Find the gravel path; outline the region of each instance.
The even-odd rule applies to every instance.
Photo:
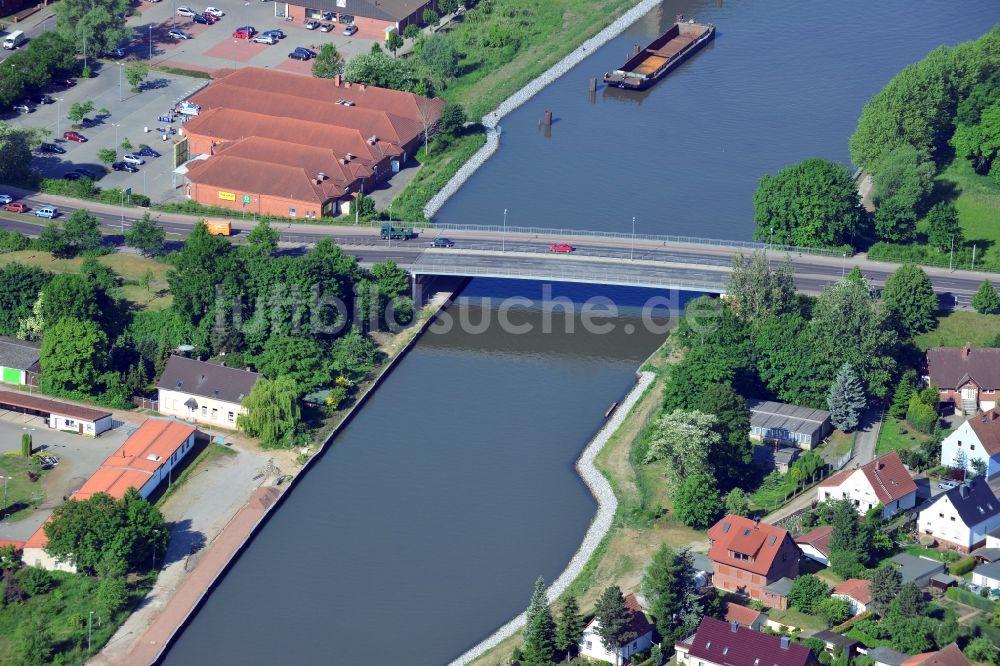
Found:
[[[615,412],[584,450],[576,465],[579,474],[597,501],[597,511],[579,548],[565,569],[547,590],[547,597],[550,603],[554,602],[578,575],[610,528],[617,506],[617,499],[609,482],[594,465],[595,458],[613,434],[617,431],[639,399],[656,378],[653,372],[641,372],[637,382]],[[450,666],[463,666],[516,633],[525,624],[525,613],[521,613],[500,628],[492,635],[453,661]]]
[[[661,4],[662,0],[642,0],[639,3],[545,72],[501,103],[496,109],[482,118],[486,133],[486,144],[465,163],[448,182],[425,206],[423,211],[426,218],[431,219],[445,203],[478,168],[488,160],[499,147],[501,131],[498,121],[526,102],[545,87],[567,72],[595,50],[617,36],[655,7]]]

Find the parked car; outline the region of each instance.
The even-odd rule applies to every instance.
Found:
[[[254,26],[250,25],[240,26],[235,29],[239,30],[243,30],[249,32],[251,36],[255,35],[258,32]]]
[[[355,34],[358,30],[357,26],[353,24],[348,24],[345,28],[343,32],[344,35],[349,36]]]
[[[76,84],[75,80],[71,79],[60,79],[52,82],[52,85],[60,89],[67,89],[72,87]]]
[[[133,154],[145,157],[159,157],[162,155],[150,147],[143,145]]]
[[[236,29],[232,34],[232,36],[237,39],[251,39],[255,33],[251,30],[244,27]]]
[[[323,23],[319,26],[319,30],[322,32],[327,33],[333,30],[334,29],[334,25],[329,23]]]
[[[431,241],[430,246],[434,248],[449,248],[454,247],[454,242],[449,239],[445,237],[437,237]]]
[[[42,105],[52,104],[55,103],[55,99],[45,94],[37,94],[30,97],[30,101],[35,104]]]
[[[284,39],[286,36],[281,29],[272,29],[261,34],[273,36],[276,39]]]
[[[41,143],[39,147],[39,151],[45,153],[65,154],[66,150],[60,146],[55,144],[49,143]]]
[[[167,33],[171,38],[181,40],[186,40],[191,39],[191,35],[182,30],[178,29],[172,29]]]
[[[126,153],[123,157],[122,161],[130,164],[139,165],[145,164],[145,160],[138,156],[133,153]]]
[[[201,14],[195,14],[191,17],[192,21],[198,24],[211,25],[214,21],[214,20],[207,18]]]
[[[322,19],[326,21],[333,21],[336,14],[332,11],[324,11],[322,15]]]
[[[132,164],[122,161],[118,162],[114,162],[111,166],[113,170],[118,171],[123,171],[133,173],[137,173],[140,169]]]
[[[943,480],[938,483],[938,488],[944,490],[948,490],[956,488],[960,485],[958,482],[950,480]]]
[[[251,41],[255,43],[260,43],[264,44],[273,45],[277,43],[278,39],[272,35],[266,34],[262,34],[254,37]]]
[[[81,174],[75,171],[71,171],[73,172],[68,172],[63,175],[63,179],[69,181],[74,181],[79,180],[83,177]]]
[[[104,172],[98,173],[90,169],[83,167],[76,167],[75,172],[79,174],[83,177],[89,178],[93,180],[97,180],[104,176]]]
[[[75,131],[68,131],[63,133],[63,137],[65,140],[83,143],[83,142],[87,142],[87,139],[82,135]]]
[[[115,59],[121,59],[126,57],[126,49],[119,47],[110,50],[106,55],[108,58]]]
[[[293,51],[288,54],[288,58],[303,61],[308,61],[311,57],[307,54],[303,53],[299,51]]]
[[[294,52],[299,53],[305,54],[309,58],[313,58],[317,56],[317,53],[305,47],[295,47]]]
[[[575,251],[575,247],[569,244],[563,243],[558,243],[554,244],[550,244],[548,248],[550,252],[559,253],[571,253]]]
[[[219,18],[225,16],[225,12],[213,6],[210,6],[205,9],[204,13]]]
[[[306,29],[310,30],[314,30],[320,27],[320,22],[315,20],[308,20],[305,25]]]
[[[176,14],[179,16],[189,17],[193,17],[197,14],[193,10],[185,6],[176,8]]]
[[[0,194],[0,204],[8,204],[12,202],[13,202],[14,198],[10,195],[4,194]]]
[[[34,111],[34,109],[25,104],[18,104],[13,107],[14,110],[20,113],[30,113]]]
[[[44,206],[39,208],[34,211],[34,215],[38,217],[50,219],[57,217],[59,213],[57,208],[53,206]]]
[[[4,205],[4,210],[15,213],[26,213],[29,209],[25,203],[19,202],[13,203],[8,203]]]

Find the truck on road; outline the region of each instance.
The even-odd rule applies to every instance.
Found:
[[[23,31],[17,29],[6,36],[3,41],[3,49],[12,50],[17,48],[27,41],[27,38]]]
[[[382,225],[380,236],[382,240],[398,239],[399,240],[407,240],[416,237],[412,227],[395,227],[388,223]]]

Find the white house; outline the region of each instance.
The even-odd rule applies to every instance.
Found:
[[[637,652],[647,649],[652,645],[653,626],[649,621],[634,594],[630,594],[625,597],[626,605],[632,613],[632,619],[629,625],[629,630],[635,632],[637,637],[631,642],[619,649],[617,659],[614,653],[606,649],[597,631],[599,624],[599,619],[595,616],[585,628],[580,645],[580,654],[591,659],[601,660],[615,664],[622,664]]]
[[[895,450],[859,467],[846,469],[830,477],[819,484],[817,498],[820,503],[828,499],[839,499],[844,498],[852,500],[859,513],[863,514],[877,505],[883,505],[883,517],[888,518],[915,506],[917,487]]]
[[[170,357],[158,383],[158,410],[161,414],[178,417],[190,421],[234,429],[237,427],[237,416],[247,413],[242,403],[261,376],[257,373],[174,355]]]
[[[980,460],[985,467],[987,478],[1000,474],[1000,412],[995,408],[980,414],[976,414],[963,423],[942,442],[941,464],[948,467],[964,469],[970,471],[974,469],[973,461]]]
[[[1000,526],[1000,502],[984,479],[976,478],[937,496],[934,501],[920,511],[918,521],[918,532],[932,537],[943,545],[966,553],[986,543],[987,534]]]
[[[1000,562],[995,562],[989,564],[983,565],[975,569],[972,573],[972,583],[986,587],[996,589],[1000,589]]]
[[[794,541],[801,551],[803,555],[825,566],[829,563],[830,550],[829,543],[832,537],[832,526],[821,526],[803,534],[794,537]]]
[[[831,596],[845,601],[850,605],[852,616],[867,611],[871,603],[870,581],[863,579],[849,579],[834,588]]]
[[[37,378],[40,371],[40,343],[22,340],[0,335],[0,381],[17,385],[37,384]]]

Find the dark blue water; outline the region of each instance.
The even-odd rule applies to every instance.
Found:
[[[761,175],[815,155],[849,165],[848,142],[864,102],[900,70],[940,44],[954,44],[981,36],[1000,20],[1000,4],[995,0],[967,0],[959,3],[919,0],[808,2],[730,0],[714,2],[679,0],[665,3],[502,121],[501,150],[438,212],[438,222],[501,224],[507,207],[509,225],[630,231],[632,215],[637,217],[637,232],[749,240],[754,230],[751,198]],[[591,97],[587,81],[623,64],[635,43],[645,45],[671,25],[677,12],[718,26],[716,40],[653,88],[641,93],[602,88]],[[546,109],[557,118],[549,136],[537,125]]]

